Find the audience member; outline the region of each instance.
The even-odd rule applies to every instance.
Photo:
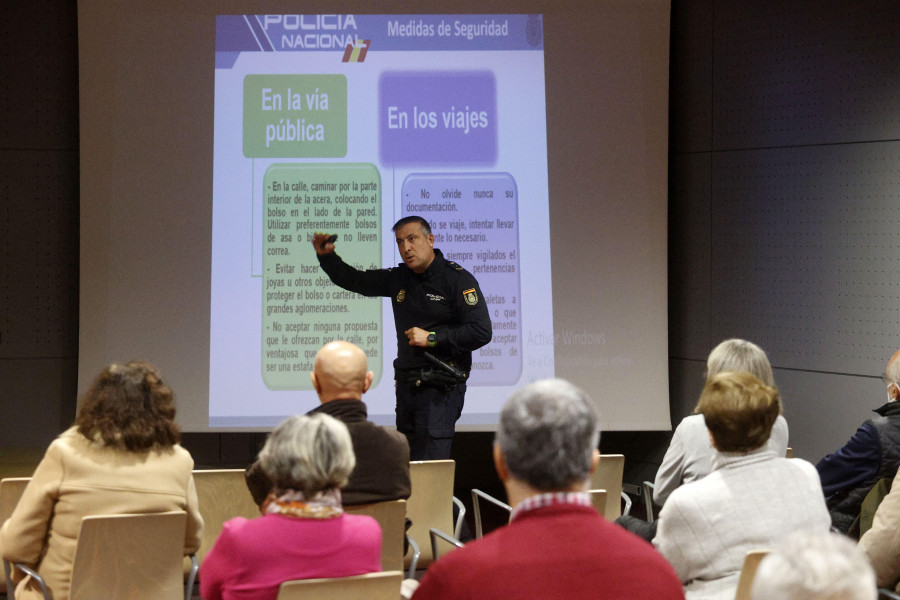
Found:
[[[366,356],[362,349],[347,341],[333,341],[322,347],[316,355],[313,371],[310,375],[321,404],[306,415],[327,414],[343,422],[349,430],[357,465],[350,475],[348,483],[341,491],[344,505],[353,505],[408,498],[411,491],[409,469],[410,452],[406,437],[398,431],[379,426],[367,420],[367,407],[361,400],[373,381],[374,373],[367,370]],[[256,503],[261,505],[271,490],[271,482],[257,460],[246,472],[247,484]]]
[[[228,521],[201,565],[200,580],[201,595],[206,600],[275,600],[281,582],[289,580],[357,575],[381,570],[381,531],[377,522],[369,516],[343,514],[340,487],[345,484],[355,464],[351,440],[346,425],[328,415],[319,413],[309,416],[297,416],[286,419],[271,433],[259,455],[261,467],[273,483],[273,489],[261,508],[263,515],[251,520],[240,517]]]
[[[778,391],[747,372],[723,372],[708,379],[695,411],[703,416],[716,452],[712,472],[704,478],[682,486],[674,490],[660,512],[658,531],[653,543],[673,566],[684,585],[687,599],[732,599],[745,554],[748,550],[770,547],[794,531],[809,529],[822,532],[828,532],[830,520],[815,470],[812,465],[799,459],[788,459],[765,446],[780,410]]]
[[[693,414],[683,419],[676,429],[656,476],[654,484],[654,502],[662,507],[670,494],[680,485],[703,478],[712,471],[715,452],[709,442],[709,434],[701,414]],[[730,371],[742,371],[752,374],[768,386],[775,387],[771,366],[765,352],[757,345],[743,339],[728,339],[716,346],[708,356],[706,375],[707,379],[721,372]],[[776,420],[766,446],[778,456],[785,456],[788,443],[788,424],[780,413]]]
[[[192,476],[193,462],[189,453],[179,445],[180,433],[175,421],[174,396],[155,367],[146,362],[136,361],[125,364],[112,364],[98,375],[81,401],[75,424],[52,442],[36,469],[13,513],[0,530],[0,548],[5,559],[34,567],[45,581],[56,600],[68,599],[73,560],[83,517],[97,514],[162,512],[180,510],[187,512],[184,554],[195,552],[200,546],[203,523],[199,513],[197,496]],[[29,577],[14,571],[13,580],[19,582],[14,595],[18,600],[43,599],[40,587]]]
[[[816,466],[827,501],[834,527],[840,531],[856,536],[853,525],[859,515],[862,502],[873,486],[882,478],[893,478],[900,464],[900,405],[897,401],[900,396],[900,351],[897,351],[888,362],[883,379],[887,388],[887,402],[875,410],[878,416],[864,422],[842,448],[820,460]]]
[[[712,471],[715,449],[710,445],[709,433],[702,415],[694,414],[683,419],[676,428],[664,457],[655,477],[653,499],[655,504],[662,506],[674,489],[686,483],[700,479]],[[706,374],[707,379],[721,372],[730,371],[745,371],[755,376],[768,386],[775,387],[771,366],[765,352],[757,345],[743,339],[728,339],[717,345],[708,356]],[[766,446],[780,456],[785,456],[788,444],[788,425],[783,416],[778,415]],[[658,525],[627,515],[617,519],[617,523],[650,542],[656,534]]]
[[[680,585],[671,567],[649,544],[605,520],[593,507],[585,491],[588,479],[598,460],[599,419],[585,392],[562,379],[537,381],[513,393],[502,410],[493,453],[496,469],[507,490],[509,502],[514,508],[510,524],[442,557],[428,569],[414,596],[415,600],[473,598],[516,598],[521,600],[553,598],[659,600],[683,598]]]
[[[900,470],[894,478],[890,492],[884,497],[875,514],[871,529],[863,534],[859,542],[859,546],[868,558],[875,572],[878,586],[884,588],[892,588],[900,592],[900,537]]]
[[[763,559],[758,568],[752,587],[751,600],[876,600],[878,594],[873,573],[864,556],[848,538],[839,534],[807,531],[795,532]]]

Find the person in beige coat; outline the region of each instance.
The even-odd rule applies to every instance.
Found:
[[[875,514],[872,526],[860,539],[859,546],[868,558],[874,569],[879,587],[895,589],[900,592],[900,470],[893,479],[890,493],[885,496],[879,505]]]
[[[153,366],[145,362],[110,365],[99,374],[83,399],[74,425],[51,443],[11,516],[0,529],[0,552],[5,559],[30,565],[44,578],[56,600],[67,600],[76,544],[83,517],[100,514],[145,513],[184,510],[187,514],[184,554],[195,552],[200,546],[203,525],[192,475],[193,461],[189,453],[179,445],[180,433],[174,421],[175,411],[173,394]],[[17,600],[41,599],[39,587],[29,577],[15,572]]]

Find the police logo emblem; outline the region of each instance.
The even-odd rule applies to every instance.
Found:
[[[463,291],[463,295],[466,303],[472,306],[476,305],[478,302],[478,297],[475,289],[473,288],[468,290]]]
[[[398,293],[396,297],[396,302],[398,303],[402,303],[405,299],[406,295],[406,291],[405,289],[401,289]]]

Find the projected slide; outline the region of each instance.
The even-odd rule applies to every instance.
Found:
[[[401,263],[390,228],[401,216],[421,215],[431,222],[437,248],[476,276],[491,314],[494,336],[489,344],[475,352],[461,425],[491,425],[509,392],[526,382],[555,374],[552,305],[542,22],[541,15],[222,15],[216,20],[209,425],[213,427],[272,426],[288,415],[305,412],[318,404],[309,376],[317,349],[332,339],[350,340],[364,349],[376,379],[365,399],[371,420],[385,424],[394,422],[393,366],[397,341],[389,300],[364,297],[334,286],[320,268],[309,239],[316,230],[336,234],[336,253],[359,269],[389,268]]]

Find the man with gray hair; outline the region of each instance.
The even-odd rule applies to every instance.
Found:
[[[493,451],[495,468],[506,489],[509,502],[513,507],[510,524],[441,558],[429,568],[414,595],[415,600],[438,598],[537,598],[661,600],[683,598],[681,584],[671,566],[648,543],[610,523],[594,509],[586,492],[589,476],[598,463],[599,418],[585,391],[562,379],[546,379],[531,384],[513,393],[502,410]]]

